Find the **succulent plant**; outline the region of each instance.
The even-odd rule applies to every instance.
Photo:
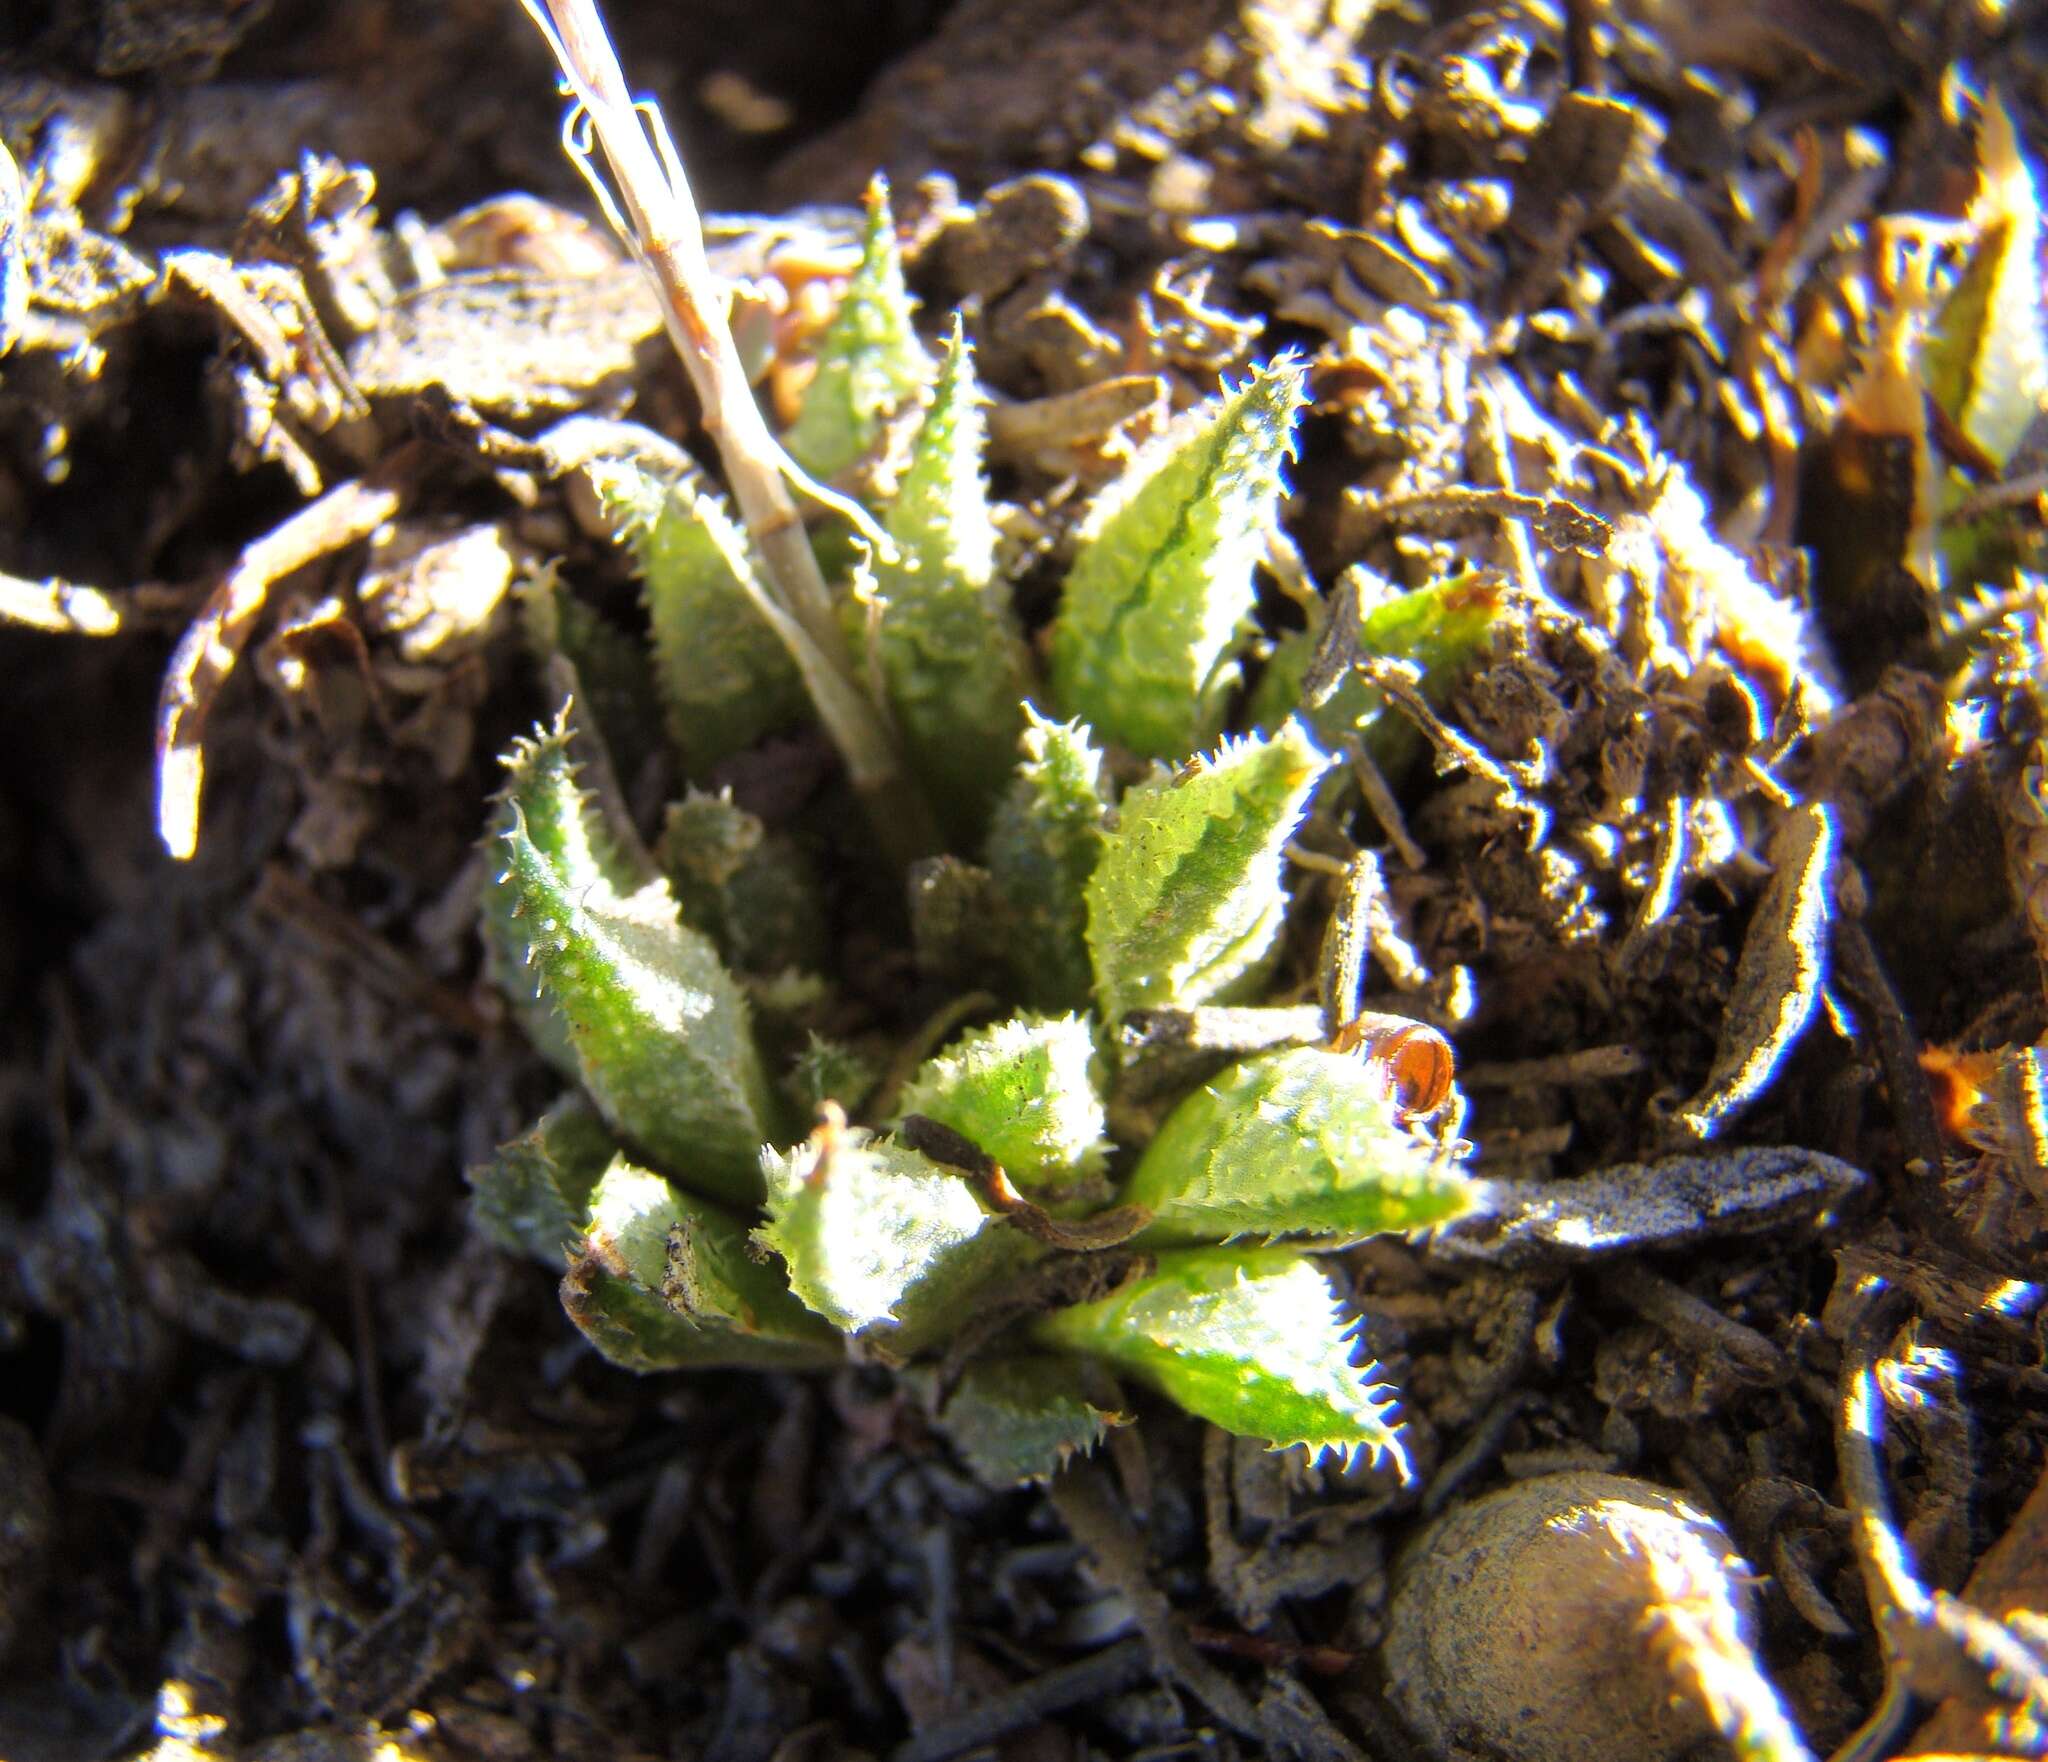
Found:
[[[758,609],[748,543],[711,486],[626,459],[599,486],[645,587],[659,716],[596,715],[581,701],[513,750],[490,832],[485,935],[537,1042],[581,1087],[474,1174],[476,1222],[498,1242],[561,1266],[567,1313],[605,1355],[639,1371],[697,1365],[826,1366],[856,1354],[905,1369],[971,1465],[997,1481],[1047,1475],[1121,1417],[1120,1381],[1148,1385],[1198,1416],[1273,1445],[1401,1459],[1392,1393],[1355,1351],[1322,1254],[1375,1233],[1420,1228],[1470,1210],[1476,1189],[1443,1139],[1411,1116],[1394,1073],[1338,1041],[1259,1051],[1179,1096],[1148,1143],[1111,1105],[1141,1050],[1123,1030],[1135,1014],[1266,1001],[1289,908],[1284,853],[1332,759],[1284,704],[1254,733],[1225,735],[1230,683],[1251,643],[1252,570],[1278,503],[1304,376],[1284,357],[1180,418],[1137,457],[1083,523],[1040,680],[999,576],[971,352],[957,323],[935,364],[915,335],[886,204],[878,196],[856,270],[789,439],[806,465],[876,482],[873,532],[838,606],[860,689],[900,734],[908,770],[955,848],[935,872],[976,900],[993,1001],[941,1012],[950,1029],[880,1061],[901,1072],[862,1118],[876,1052],[802,1034],[832,985],[816,880],[802,876],[802,852],[724,796],[696,792],[672,807],[651,851],[607,791],[650,755],[603,751],[620,728],[662,728],[674,774],[702,781],[722,758],[803,717],[812,680]],[[618,676],[617,640],[551,600],[529,628],[574,662]],[[1427,652],[1431,605],[1403,640]]]

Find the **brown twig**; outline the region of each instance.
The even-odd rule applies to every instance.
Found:
[[[194,592],[167,583],[145,583],[126,590],[112,592],[56,578],[34,580],[0,573],[0,621],[60,634],[105,637],[168,623],[188,615]]]
[[[789,650],[859,793],[867,800],[878,831],[900,856],[936,847],[928,810],[902,772],[896,741],[884,718],[857,685],[853,660],[792,495],[791,484],[873,530],[863,511],[807,479],[775,440],[755,400],[727,321],[729,289],[708,262],[699,212],[658,110],[634,103],[594,0],[521,0],[553,51],[577,104],[564,139],[615,228],[646,269],[657,291],[669,334],[698,395],[704,428],[716,445],[746,530],[765,568],[767,593],[753,602]],[[585,119],[611,170],[618,202],[590,165]]]
[[[1092,1555],[1099,1579],[1124,1597],[1147,1644],[1155,1671],[1189,1693],[1220,1721],[1247,1737],[1261,1735],[1255,1708],[1235,1682],[1199,1654],[1175,1615],[1168,1597],[1153,1581],[1146,1565],[1144,1544],[1129,1515],[1117,1499],[1104,1472],[1092,1462],[1071,1462],[1051,1483],[1048,1496],[1075,1540]]]
[[[422,450],[416,442],[401,448],[369,475],[336,486],[248,546],[219,582],[173,652],[162,685],[157,718],[158,832],[172,856],[185,861],[196,851],[203,761],[200,745],[206,718],[249,638],[275,584],[294,571],[368,537],[402,507]]]
[[[1141,1685],[1153,1672],[1145,1641],[1135,1636],[999,1694],[987,1696],[968,1708],[929,1725],[890,1753],[890,1762],[941,1762],[970,1750],[980,1750],[1068,1708],[1090,1704]]]
[[[1845,1339],[1836,1427],[1838,1462],[1859,1568],[1886,1659],[1886,1686],[1877,1708],[1836,1752],[1830,1762],[1873,1762],[1893,1749],[1917,1696],[1933,1698],[1960,1692],[2016,1701],[2039,1699],[2048,1683],[2048,1662],[2014,1631],[1962,1599],[1924,1583],[1893,1521],[1884,1475],[1886,1334],[1896,1313],[1898,1293],[1881,1290],[1870,1297]]]

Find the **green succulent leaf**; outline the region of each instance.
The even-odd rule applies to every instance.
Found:
[[[767,831],[759,819],[726,796],[693,790],[667,808],[655,855],[675,894],[685,922],[709,935],[730,967],[749,974],[772,974],[794,969],[815,972],[826,966],[828,914],[818,880],[803,851],[789,837]]]
[[[1226,696],[1237,675],[1232,655],[1254,608],[1253,570],[1282,491],[1282,467],[1292,453],[1295,419],[1305,400],[1303,367],[1285,356],[1211,403],[1189,412],[1146,448],[1089,512],[1052,633],[1052,689],[1060,713],[1086,720],[1104,738],[1142,756],[1175,761],[1220,733]]]
[[[588,1231],[565,1279],[564,1296],[571,1316],[606,1357],[637,1370],[719,1365],[801,1368],[832,1363],[842,1355],[835,1334],[793,1298],[776,1270],[749,1258],[744,1223],[724,1209],[682,1191],[661,1176],[615,1157],[590,1195]]]
[[[645,646],[569,590],[556,566],[538,569],[519,588],[521,622],[529,650],[542,665],[559,656],[571,664],[577,684],[576,704],[611,754],[631,763],[660,750],[663,734],[662,718]]]
[[[1278,1449],[1301,1443],[1315,1456],[1327,1450],[1348,1458],[1361,1451],[1393,1458],[1407,1475],[1390,1390],[1375,1380],[1375,1368],[1352,1365],[1350,1335],[1328,1281],[1312,1261],[1289,1249],[1204,1248],[1163,1253],[1152,1269],[1103,1299],[1052,1312],[1031,1324],[1039,1345],[1099,1357],[1120,1372],[1155,1386],[1188,1411],[1235,1434],[1262,1439]]]
[[[1437,1224],[1473,1209],[1476,1187],[1426,1139],[1403,1124],[1382,1072],[1361,1059],[1310,1047],[1294,1047],[1243,1061],[1179,1104],[1148,1146],[1121,1197],[1151,1210],[1155,1219],[1136,1240],[1146,1246],[1306,1234],[1350,1240]]]
[[[1119,821],[1087,885],[1087,936],[1102,1016],[1111,1026],[1139,1007],[1188,1007],[1219,998],[1258,970],[1278,937],[1287,897],[1281,882],[1283,851],[1328,760],[1295,721],[1276,734],[1228,741],[1213,758],[1198,759],[1175,779],[1136,786],[1123,797]]]
[[[519,781],[520,801],[509,784],[495,801],[485,843],[487,861],[481,918],[488,976],[510,1002],[529,1040],[567,1077],[580,1078],[580,1068],[565,1019],[536,990],[532,971],[536,960],[531,920],[523,913],[519,891],[498,856],[523,817],[525,832],[570,887],[629,892],[648,881],[634,855],[620,849],[579,785],[566,709],[550,729],[538,731],[534,738],[517,740],[503,762]]]
[[[988,843],[988,866],[1006,909],[1006,949],[1014,982],[1026,1000],[1045,1010],[1084,1007],[1090,997],[1092,973],[1088,950],[1086,888],[1105,847],[1110,804],[1103,790],[1102,756],[1082,724],[1049,722],[1026,705],[1022,763],[995,816]]]
[[[913,329],[914,304],[908,295],[885,182],[878,176],[869,188],[862,254],[838,311],[815,342],[816,373],[804,392],[796,421],[782,437],[789,453],[812,476],[827,480],[862,460],[879,441],[886,417],[916,393],[930,377],[930,362]]]
[[[991,966],[1001,965],[1006,929],[992,879],[987,870],[949,855],[914,863],[908,878],[912,937],[919,969],[965,985],[976,984]]]
[[[1022,1016],[968,1034],[947,1051],[925,1063],[903,1092],[898,1113],[922,1114],[962,1134],[1000,1164],[1019,1189],[1069,1188],[1100,1178],[1109,1152],[1103,1103],[1096,1084],[1097,1055],[1089,1023],[1077,1015],[1054,1018]]]
[[[1929,336],[1923,364],[1929,390],[1942,409],[1997,466],[2006,466],[2048,394],[2048,342],[2040,302],[2043,214],[2038,179],[2019,148],[2018,135],[2004,102],[1995,94],[1984,99],[1979,142],[1980,183],[1967,218],[1977,234],[1964,270]]]
[[[957,317],[928,411],[884,523],[897,556],[875,558],[864,586],[870,610],[868,640],[914,768],[957,839],[976,844],[1013,765],[1029,680],[1024,644],[996,571],[995,532],[980,462],[987,442],[982,397]]]
[[[564,1310],[576,1327],[607,1360],[627,1370],[648,1373],[693,1366],[711,1369],[734,1362],[708,1349],[703,1331],[672,1311],[659,1296],[608,1270],[595,1255],[573,1255],[559,1287]]]
[[[1436,709],[1446,709],[1452,694],[1490,657],[1496,636],[1505,628],[1506,587],[1495,575],[1467,572],[1362,607],[1356,594],[1339,592],[1329,600],[1326,618],[1351,618],[1355,629],[1337,634],[1323,628],[1291,633],[1279,642],[1251,699],[1250,718],[1256,727],[1276,728],[1298,710],[1329,750],[1338,751],[1353,736],[1385,774],[1397,777],[1425,753],[1425,742],[1413,724],[1354,671],[1348,671],[1322,705],[1303,707],[1303,679],[1320,646],[1336,637],[1361,656],[1409,660],[1421,666],[1420,690]]]
[[[560,1268],[567,1253],[583,1234],[591,1193],[618,1149],[610,1132],[592,1109],[579,1099],[569,1097],[541,1117],[531,1129],[500,1147],[490,1160],[467,1171],[473,1222],[497,1246]]]
[[[654,651],[654,679],[670,740],[689,775],[699,776],[719,760],[752,745],[766,734],[803,722],[811,713],[802,678],[783,640],[762,617],[748,588],[759,567],[724,498],[693,473],[677,477],[630,459],[607,459],[590,467],[617,536],[627,545],[642,580]]]
[[[814,1115],[821,1104],[830,1101],[849,1113],[857,1110],[879,1082],[882,1073],[875,1059],[859,1048],[813,1033],[794,1061],[784,1086],[806,1115]]]
[[[821,1130],[789,1153],[763,1152],[768,1219],[756,1238],[786,1260],[792,1289],[804,1303],[849,1335],[871,1330],[874,1344],[903,1359],[956,1331],[977,1290],[1021,1268],[1037,1251],[1034,1244],[985,1209],[965,1180],[898,1142],[845,1128]]]
[[[1983,101],[1978,141],[1979,183],[1966,218],[1975,235],[1961,275],[1930,330],[1921,362],[1925,383],[1940,411],[2000,470],[2009,466],[2048,396],[2048,336],[2040,301],[2043,218],[2039,179],[2020,149],[2018,135],[2004,101],[1994,93]],[[1952,586],[2005,581],[2016,563],[2032,560],[2025,525],[2004,512],[1973,519],[1945,518],[1936,535],[1943,579]],[[1959,468],[1950,464],[1943,474],[1942,509],[1950,517],[1977,487]]]
[[[1070,1358],[1045,1355],[984,1358],[969,1365],[939,1415],[939,1424],[970,1469],[989,1486],[1004,1487],[1051,1477],[1076,1453],[1089,1453],[1124,1416],[1101,1408],[1087,1398],[1082,1367]]]
[[[666,1266],[659,1289],[670,1309],[710,1331],[747,1338],[790,1353],[793,1361],[834,1362],[843,1358],[843,1344],[835,1329],[794,1297],[782,1265],[756,1255],[746,1223],[722,1208],[684,1197],[683,1211],[668,1230]]]
[[[747,1001],[705,937],[681,924],[666,883],[659,879],[622,894],[588,856],[591,841],[578,803],[565,821],[560,772],[545,742],[513,755],[507,802],[513,821],[499,842],[502,882],[511,897],[510,920],[528,941],[541,995],[564,1018],[586,1090],[610,1127],[694,1187],[742,1202],[758,1196],[757,1149],[773,1130],[774,1112],[753,1039]]]

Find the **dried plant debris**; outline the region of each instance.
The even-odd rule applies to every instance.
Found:
[[[1831,909],[1837,841],[1833,820],[1825,806],[1809,805],[1785,816],[1771,846],[1772,876],[1747,931],[1712,1069],[1705,1088],[1679,1111],[1680,1123],[1702,1138],[1713,1137],[1767,1086],[1818,1007],[1825,978],[1827,926]]]
[[[547,81],[466,7],[350,32],[291,8],[79,0],[0,73],[0,621],[14,667],[0,805],[0,1140],[30,1172],[0,1208],[0,1752],[12,1757],[836,1756],[1417,1755],[2040,1753],[2041,1246],[2048,1240],[2048,845],[2043,787],[2042,50],[2026,19],[1991,5],[1382,7],[1289,0],[968,0],[781,184],[864,206],[708,218],[737,367],[702,428],[642,271],[575,194],[540,115]],[[137,665],[159,684],[158,857],[131,725]],[[702,70],[730,114],[811,105],[748,63]],[[741,408],[780,501],[715,456]],[[745,20],[745,54],[805,30],[801,4]]]
[[[1868,1177],[1851,1165],[1819,1153],[1792,1149],[1753,1148],[1724,1154],[1671,1157],[1654,1164],[1623,1165],[1566,1181],[1522,1184],[1492,1183],[1484,1209],[1470,1219],[1440,1227],[1431,1240],[1430,1253],[1453,1260],[1477,1260],[1512,1267],[1559,1259],[1578,1260],[1648,1248],[1690,1248],[1721,1234],[1777,1229],[1790,1219],[1819,1219],[1866,1187]]]

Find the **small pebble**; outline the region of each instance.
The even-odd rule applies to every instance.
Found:
[[[1433,1755],[1447,1762],[1473,1754],[1505,1762],[1663,1762],[1714,1754],[1716,1724],[1695,1686],[1704,1670],[1723,1693],[1734,1682],[1746,1717],[1781,1726],[1784,1714],[1749,1653],[1755,1621],[1752,1575],[1722,1528],[1680,1497],[1642,1481],[1591,1471],[1571,1471],[1522,1482],[1459,1505],[1419,1535],[1399,1561],[1382,1658],[1390,1699]]]

